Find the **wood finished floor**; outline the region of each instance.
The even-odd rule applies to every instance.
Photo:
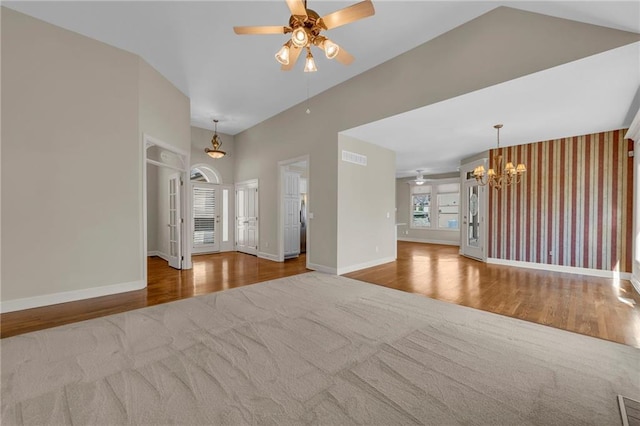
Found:
[[[640,348],[640,297],[626,279],[616,283],[613,279],[519,268],[489,264],[459,256],[459,247],[405,242],[398,242],[398,257],[397,261],[344,275],[355,279],[422,295],[432,298],[595,337],[613,341]]]
[[[148,285],[146,289],[85,300],[7,313],[0,315],[0,338],[8,337],[24,333],[127,311],[209,293],[275,279],[307,272],[305,255],[279,263],[236,252],[221,253],[193,256],[193,269],[179,271],[168,266],[167,262],[157,257],[148,257]]]
[[[470,307],[634,346],[640,348],[640,299],[627,280],[616,286],[614,280],[486,264],[459,256],[457,247],[403,242],[398,242],[398,261],[347,274],[348,277]],[[4,314],[0,315],[0,337],[6,337],[213,292],[306,272],[304,256],[281,263],[274,262],[239,253],[232,252],[193,257],[193,270],[179,271],[170,268],[161,258],[149,258],[149,284],[144,290]],[[627,299],[633,300],[637,305],[631,305]]]

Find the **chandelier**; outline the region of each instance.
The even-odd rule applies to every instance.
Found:
[[[217,159],[224,157],[227,153],[219,149],[222,143],[217,133],[217,124],[219,120],[213,119],[214,124],[215,126],[214,135],[211,141],[213,149],[205,148],[205,152],[212,158]]]
[[[500,189],[504,186],[519,183],[526,169],[525,164],[519,163],[516,168],[511,161],[506,162],[506,166],[502,170],[503,156],[499,154],[500,144],[500,129],[504,126],[501,124],[497,124],[493,126],[497,131],[497,148],[493,157],[493,163],[485,175],[485,168],[481,165],[474,169],[473,174],[479,185],[483,186],[488,184],[496,189]]]

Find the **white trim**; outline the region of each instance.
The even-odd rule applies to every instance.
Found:
[[[371,261],[345,267],[339,268],[337,271],[337,275],[341,275],[359,270],[376,266],[396,261],[396,257],[388,257],[386,258],[378,259]]]
[[[147,253],[147,257],[152,257],[154,256],[159,257],[159,253],[161,252],[158,251],[148,251]]]
[[[636,142],[640,142],[640,110],[638,110],[632,121],[631,125],[629,127],[627,132],[624,136],[625,139],[630,139]]]
[[[407,237],[400,237],[396,240],[401,241],[412,242],[432,244],[448,245],[455,246],[460,246],[460,245],[459,241],[436,240],[434,239],[413,238]]]
[[[210,165],[209,164],[201,163],[196,163],[198,164],[191,165],[190,172],[194,169],[205,169],[211,172],[215,177],[217,181],[215,182],[210,182],[212,181],[206,182],[212,184],[217,184],[222,185],[223,183],[222,176],[219,171]],[[205,177],[207,177],[206,174]]]
[[[149,159],[147,157],[146,162],[147,164],[151,164],[160,167],[165,167],[182,173],[183,169],[177,166],[172,165],[160,162],[155,160]]]
[[[165,142],[150,135],[143,132],[143,145],[144,149],[149,147],[155,145],[172,152],[180,155],[189,160],[190,152],[183,150]],[[188,167],[188,162],[183,170],[186,171],[186,167]]]
[[[548,264],[530,262],[507,260],[495,258],[487,258],[486,263],[493,264],[541,270],[574,274],[594,276],[606,278],[618,278],[627,280],[631,280],[631,274],[626,272],[622,272],[569,266]]]
[[[336,268],[328,267],[323,265],[315,264],[308,262],[307,263],[306,268],[308,269],[333,275],[337,275],[337,270]]]
[[[258,252],[257,255],[258,259],[259,258],[265,259],[277,262],[283,262],[281,259],[280,261],[277,255],[276,255],[264,252]]]
[[[640,293],[640,280],[639,280],[634,276],[632,275],[630,278],[631,283],[634,288],[639,295]]]
[[[34,308],[81,300],[144,289],[147,286],[144,280],[130,282],[77,290],[63,292],[5,301],[0,302],[0,313],[4,313]]]

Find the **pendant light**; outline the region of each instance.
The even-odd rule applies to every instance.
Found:
[[[205,152],[211,157],[215,159],[219,159],[225,156],[227,153],[219,149],[222,143],[221,140],[217,134],[217,124],[219,120],[213,118],[214,126],[215,126],[214,135],[211,141],[213,149],[205,148]]]

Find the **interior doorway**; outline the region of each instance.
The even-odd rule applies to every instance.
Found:
[[[309,194],[309,155],[299,157],[278,162],[279,182],[278,236],[279,241],[278,256],[279,261],[296,257],[309,251],[309,223],[308,211],[310,199]],[[309,257],[307,253],[307,262]]]
[[[157,256],[163,259],[172,267],[176,269],[187,269],[191,268],[189,237],[185,233],[191,221],[189,215],[185,214],[190,203],[185,193],[185,184],[189,154],[148,135],[143,135],[144,163],[143,183],[142,187],[143,193],[143,273],[146,282],[147,276],[147,256]]]

